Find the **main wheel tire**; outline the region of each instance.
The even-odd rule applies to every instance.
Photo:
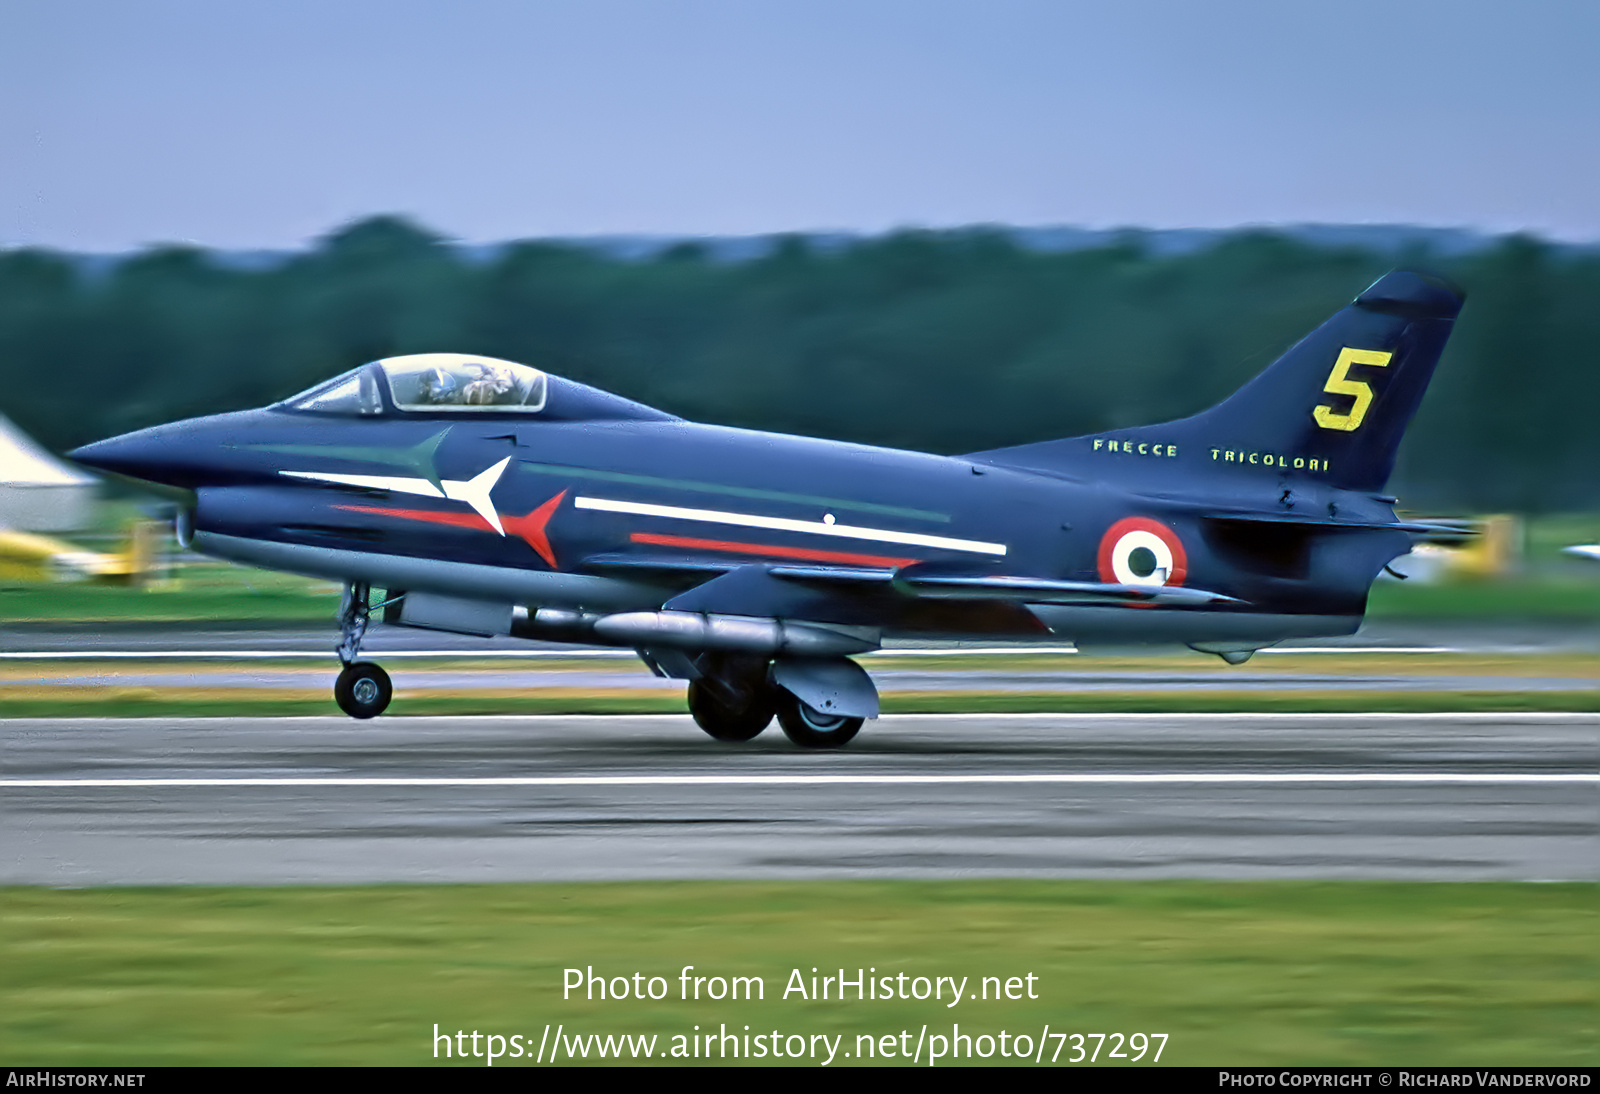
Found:
[[[784,692],[779,700],[777,716],[784,734],[796,745],[810,749],[832,749],[841,747],[853,739],[864,723],[864,718],[818,712],[790,693]]]
[[[746,704],[740,709],[725,704],[715,692],[698,680],[689,683],[687,695],[690,711],[697,724],[712,738],[726,742],[741,742],[751,740],[762,732],[772,720],[774,712],[774,698],[769,688],[763,687],[754,690]]]
[[[378,664],[367,662],[355,662],[345,667],[337,679],[334,690],[335,699],[341,709],[352,718],[369,719],[382,713],[390,703],[393,691],[389,676]]]

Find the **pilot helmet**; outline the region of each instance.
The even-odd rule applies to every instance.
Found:
[[[424,401],[435,403],[447,403],[456,401],[458,397],[456,377],[443,368],[435,367],[423,372],[419,381],[419,390]]]

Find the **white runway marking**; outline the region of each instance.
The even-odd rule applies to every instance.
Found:
[[[430,778],[337,777],[66,779],[0,780],[0,789],[111,788],[226,788],[487,787],[774,786],[1008,785],[1027,784],[1095,785],[1339,785],[1370,784],[1451,785],[1600,785],[1600,774],[1432,773],[1159,773],[940,775],[629,775]]]

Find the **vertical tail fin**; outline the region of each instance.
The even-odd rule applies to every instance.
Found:
[[[1220,471],[1268,466],[1286,473],[1300,472],[1341,488],[1374,491],[1383,487],[1393,468],[1399,441],[1414,415],[1465,298],[1464,292],[1440,276],[1409,271],[1389,272],[1225,401],[1195,416],[1166,424],[975,454],[978,458],[1023,466],[1084,468],[1086,458],[1096,452],[1141,452],[1157,446],[1169,456],[1181,451],[1190,467],[1213,466]]]
[[[1182,423],[1190,435],[1203,444],[1259,459],[1306,460],[1306,468],[1321,468],[1332,485],[1355,490],[1380,490],[1391,475],[1400,439],[1415,414],[1464,300],[1464,293],[1441,277],[1397,270],[1387,274],[1224,402]]]

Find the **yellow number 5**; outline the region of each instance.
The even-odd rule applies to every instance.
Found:
[[[1327,405],[1318,405],[1313,412],[1314,419],[1321,428],[1353,432],[1361,425],[1373,399],[1372,388],[1365,382],[1348,378],[1348,370],[1355,365],[1386,367],[1392,358],[1392,352],[1358,349],[1345,347],[1341,352],[1332,369],[1323,389],[1325,393],[1352,396],[1354,401],[1349,412],[1342,414]]]

